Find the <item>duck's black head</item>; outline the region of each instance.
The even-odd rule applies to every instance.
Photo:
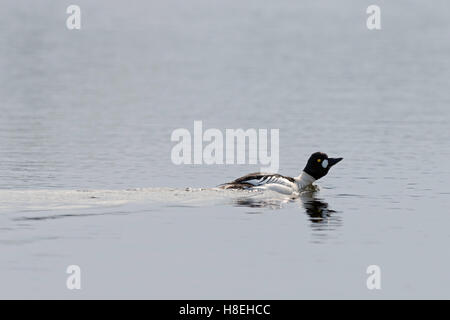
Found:
[[[339,162],[344,158],[330,158],[324,153],[320,152],[316,152],[311,155],[308,161],[306,166],[303,171],[310,175],[317,180],[323,177],[327,174],[331,167]]]

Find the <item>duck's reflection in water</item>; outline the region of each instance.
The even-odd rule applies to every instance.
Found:
[[[323,199],[317,197],[317,192],[313,191],[308,191],[300,194],[299,196],[295,197],[279,199],[275,198],[266,198],[248,197],[235,199],[234,206],[257,208],[280,209],[291,203],[295,203],[305,210],[313,230],[313,234],[319,237],[326,237],[331,234],[329,231],[335,230],[342,225],[342,220],[339,212],[330,208],[328,203]]]
[[[338,211],[334,210],[330,208],[328,203],[322,199],[318,198],[314,192],[307,192],[301,194],[300,199],[303,207],[308,215],[313,230],[317,236],[325,236],[327,235],[326,231],[331,231],[335,230],[342,225],[342,219]]]

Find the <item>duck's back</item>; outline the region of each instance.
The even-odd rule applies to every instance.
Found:
[[[247,189],[256,187],[260,187],[271,184],[281,185],[291,187],[295,182],[294,178],[289,177],[278,174],[274,174],[257,172],[258,173],[251,173],[237,179],[233,181],[219,186],[220,187],[226,189]]]

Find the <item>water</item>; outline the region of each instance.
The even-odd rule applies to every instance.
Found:
[[[449,120],[450,80],[449,4],[445,1],[377,1],[382,10],[382,30],[369,32],[365,26],[367,1],[177,1],[76,1],[82,10],[82,31],[68,31],[65,26],[67,4],[48,0],[36,2],[6,0],[0,18],[0,272],[0,298],[449,298],[450,274],[449,240],[450,174]],[[174,165],[170,159],[170,133],[178,127],[192,130],[194,120],[202,120],[205,128],[280,128],[280,174],[297,176],[311,153],[319,150],[345,159],[317,184],[319,189],[292,200],[269,194],[245,194],[207,189],[260,168],[254,165]],[[366,286],[366,267],[375,264],[382,269],[382,291],[369,291]],[[66,267],[73,264],[82,268],[82,291],[68,291]]]

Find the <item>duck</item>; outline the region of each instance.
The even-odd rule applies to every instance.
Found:
[[[309,158],[305,167],[299,176],[295,177],[286,176],[276,173],[263,173],[261,172],[251,173],[236,179],[233,181],[219,185],[218,188],[224,189],[245,190],[271,190],[283,194],[290,195],[302,192],[314,182],[327,175],[331,168],[344,159],[342,158],[330,158],[326,153],[320,152],[314,152]]]

